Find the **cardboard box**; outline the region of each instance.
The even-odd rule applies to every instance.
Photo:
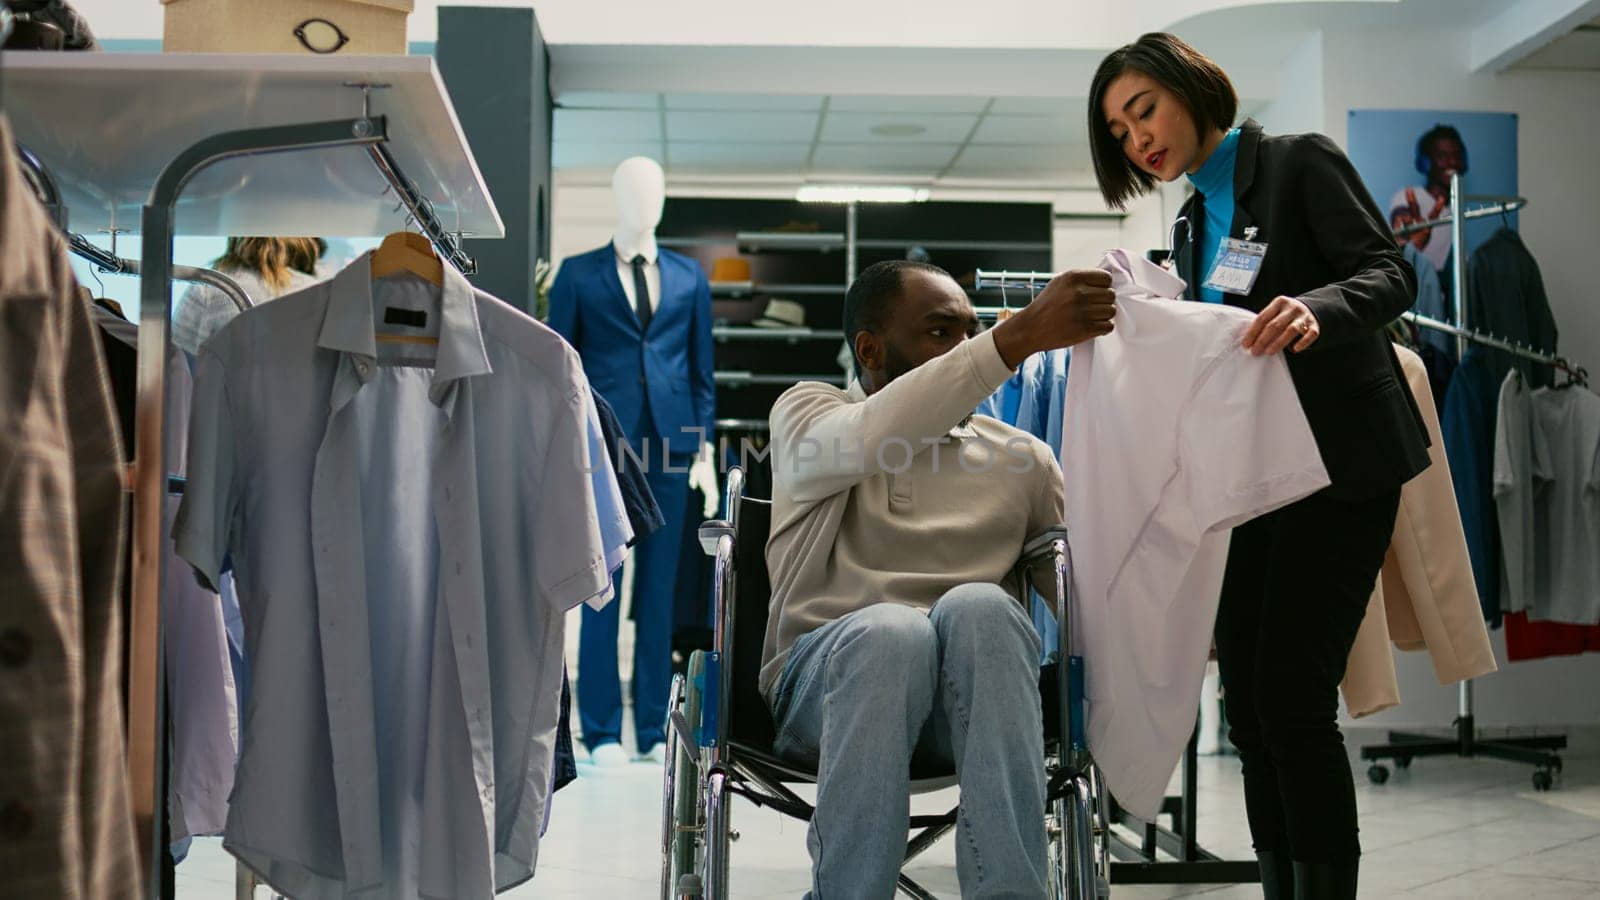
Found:
[[[179,52],[390,54],[402,55],[407,52],[406,25],[414,0],[164,0],[164,51]]]

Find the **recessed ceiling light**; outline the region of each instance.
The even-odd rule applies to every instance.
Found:
[[[796,191],[796,200],[803,202],[847,203],[852,202],[920,202],[928,200],[931,192],[928,188],[890,185],[804,185]]]
[[[926,127],[912,123],[883,123],[871,127],[870,132],[876,136],[897,138],[904,137],[911,137],[923,134],[927,131]]]

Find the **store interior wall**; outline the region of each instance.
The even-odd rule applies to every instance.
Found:
[[[1279,95],[1254,115],[1267,133],[1285,134],[1321,131],[1325,120],[1325,64],[1323,36],[1320,31],[1306,36],[1289,56],[1279,80]]]

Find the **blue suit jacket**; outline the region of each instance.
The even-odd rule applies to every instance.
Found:
[[[614,248],[608,245],[564,260],[549,294],[548,323],[578,351],[591,386],[611,404],[635,448],[651,426],[655,435],[666,440],[673,453],[696,453],[702,441],[711,441],[714,413],[714,373],[711,304],[708,281],[696,261],[663,248],[658,254],[661,298],[647,330],[643,329],[619,279]],[[655,460],[660,451],[654,446],[646,448]]]

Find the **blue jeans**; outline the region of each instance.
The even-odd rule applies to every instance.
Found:
[[[888,601],[865,607],[806,634],[793,647],[773,693],[778,754],[818,769],[818,798],[807,841],[813,864],[812,900],[891,899],[909,836],[911,759],[954,766],[961,796],[956,838],[958,873],[963,898],[1040,898],[1048,893],[1038,636],[1023,606],[995,584],[963,584],[947,592],[928,614]]]

